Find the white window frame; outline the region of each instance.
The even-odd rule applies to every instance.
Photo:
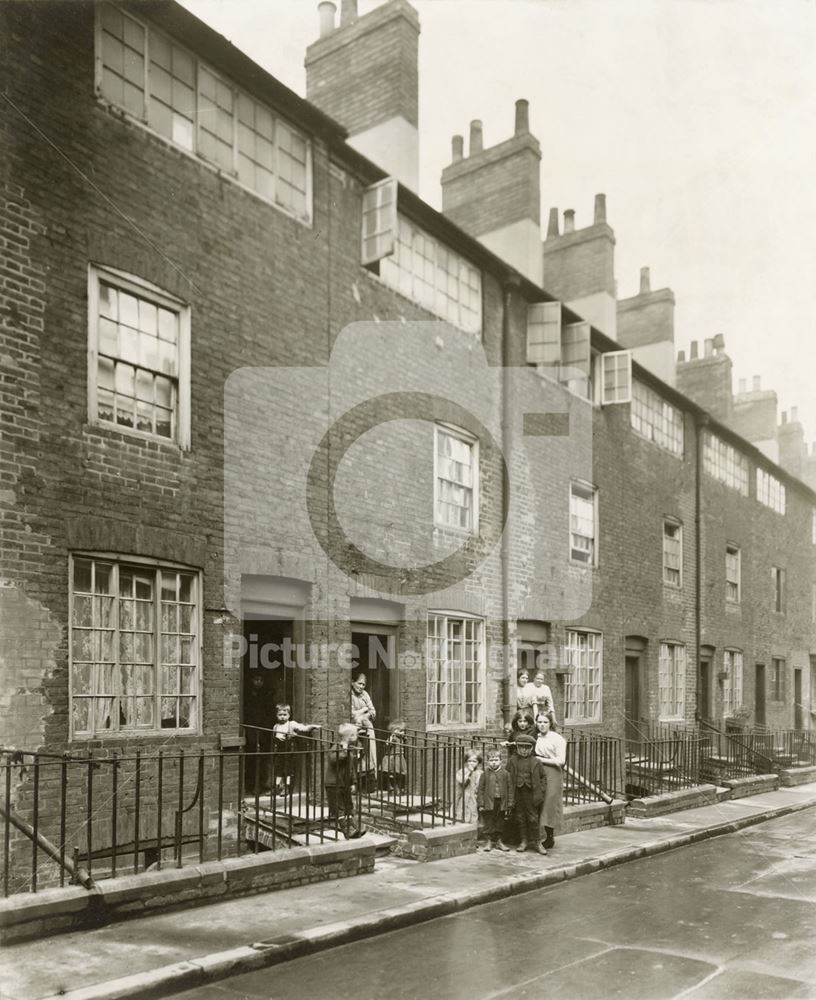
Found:
[[[725,564],[725,599],[727,603],[737,605],[741,603],[741,548],[733,543],[726,543]]]
[[[723,716],[727,718],[732,716],[737,711],[743,706],[743,655],[740,650],[732,649],[725,649],[723,653],[723,668],[726,675],[723,685]]]
[[[686,649],[684,644],[664,640],[659,647],[658,698],[658,715],[660,721],[682,721],[685,717],[686,679]]]
[[[391,177],[387,177],[368,187],[363,194],[361,238],[361,260],[363,265],[370,265],[394,254],[398,228],[397,202],[398,194],[397,181]]]
[[[110,429],[126,435],[177,446],[184,450],[191,448],[191,311],[190,306],[143,279],[119,270],[91,263],[88,272],[88,352],[87,356],[88,416],[89,424]],[[99,321],[100,281],[141,299],[174,312],[178,317],[177,387],[175,421],[175,435],[168,437],[99,419],[98,407]]]
[[[484,618],[457,611],[434,610],[428,612],[426,634],[426,726],[428,730],[476,730],[484,727],[487,676],[486,667],[486,624]],[[458,641],[462,654],[458,663],[460,681],[451,680],[457,675],[450,670],[454,662],[448,654],[450,641],[449,624],[458,624],[461,628],[461,636]],[[478,687],[478,702],[467,702],[467,663],[473,663],[477,676],[474,682]],[[457,686],[461,688],[459,700],[455,703],[456,713],[451,710],[455,707],[448,698],[450,686]],[[466,642],[476,643],[477,654],[475,659],[467,659]],[[465,722],[468,704],[476,705],[476,718]],[[436,638],[441,644],[441,653],[438,659],[432,654],[432,643]],[[468,625],[477,632],[476,638],[466,639]],[[433,622],[439,631],[432,635]],[[458,714],[460,718],[450,718]]]
[[[598,355],[598,363],[600,367],[599,381],[600,401],[602,406],[631,403],[632,395],[632,352],[627,350],[602,353]],[[612,376],[612,385],[607,387],[607,376],[610,372]]]
[[[183,735],[190,736],[202,735],[203,606],[202,597],[202,572],[192,567],[142,557],[109,553],[77,551],[70,553],[68,562],[69,578],[68,596],[69,600],[68,637],[69,665],[69,741],[89,740]],[[152,727],[121,727],[116,709],[120,693],[114,691],[111,709],[115,719],[112,728],[96,730],[93,724],[94,715],[93,703],[100,696],[92,691],[88,698],[91,704],[89,715],[91,726],[88,730],[76,731],[74,724],[74,698],[82,697],[75,693],[74,648],[73,629],[82,627],[74,623],[75,601],[81,595],[74,591],[74,569],[76,560],[90,560],[95,563],[112,565],[111,595],[114,609],[111,627],[103,631],[112,631],[112,647],[114,659],[106,662],[114,664],[114,686],[118,685],[117,677],[120,664],[120,613],[119,573],[122,568],[153,571],[153,655],[154,719],[157,724]],[[189,695],[193,700],[193,711],[190,726],[185,728],[161,728],[161,699],[160,680],[162,665],[162,595],[158,580],[161,571],[173,573],[183,573],[193,577],[195,582],[195,599],[192,603],[195,615],[194,649],[195,655],[193,691]],[[92,668],[92,678],[97,672]]]
[[[782,702],[785,700],[786,680],[786,658],[772,655],[771,660],[771,671],[769,689],[769,701]]]
[[[632,401],[630,415],[630,422],[635,433],[681,459],[684,454],[684,423],[682,411],[661,398],[654,390],[637,380],[633,379],[632,386]]]
[[[434,427],[433,455],[434,467],[434,526],[441,529],[470,535],[478,533],[479,527],[480,459],[479,439],[461,428],[438,422]],[[441,517],[439,506],[442,502],[440,487],[441,482],[451,482],[463,489],[468,489],[468,487],[442,476],[439,464],[439,434],[458,440],[469,447],[471,458],[472,484],[469,488],[471,497],[471,524],[466,527],[450,524]]]
[[[553,366],[559,364],[561,360],[562,322],[562,303],[558,301],[554,302],[527,303],[526,339],[527,343],[526,358],[528,364]]]
[[[187,47],[149,22],[109,3],[119,13],[139,26],[144,32],[145,41],[143,87],[144,111],[142,116],[137,116],[103,93],[102,4],[96,4],[95,33],[95,92],[98,99],[106,105],[114,108],[161,140],[190,156],[251,194],[303,224],[311,226],[313,218],[313,151],[310,137],[271,108],[244,89],[231,82]],[[282,153],[276,135],[273,143],[274,153],[273,192],[271,197],[242,181],[238,175],[238,124],[237,109],[240,96],[244,96],[270,113],[277,129],[278,122],[301,138],[306,146],[304,209],[302,213],[294,210],[278,200],[277,183]],[[151,63],[150,36],[159,36],[191,58],[194,66],[194,82],[192,86],[195,104],[192,126],[192,142],[193,148],[158,131],[149,121],[149,105],[151,97],[150,72]],[[200,109],[199,66],[231,88],[233,96],[232,169],[225,170],[199,152]]]
[[[564,649],[564,662],[570,668],[565,678],[564,721],[566,725],[597,723],[602,722],[603,688],[603,634],[597,631],[580,629],[567,629],[566,634],[566,641]],[[591,697],[591,689],[594,685],[597,690],[597,697]],[[590,657],[597,662],[590,664]]]
[[[662,545],[663,557],[663,585],[676,589],[682,589],[683,583],[683,524],[678,520],[671,517],[663,517]],[[669,562],[675,554],[670,550],[676,545],[676,556],[678,563],[677,567],[670,566]],[[676,571],[677,575],[676,580],[666,575]],[[672,529],[676,534],[667,534],[667,528]]]
[[[569,483],[569,525],[568,544],[569,560],[571,564],[589,567],[594,567],[598,565],[599,550],[598,540],[599,528],[599,516],[598,489],[591,484],[583,481],[574,480]],[[575,531],[573,525],[573,497],[584,502],[591,500],[593,509],[592,520],[592,536]],[[588,538],[590,542],[589,558],[585,559],[575,555],[576,552],[581,553],[587,550],[573,544],[573,535],[582,538]]]
[[[747,458],[735,448],[710,431],[706,431],[704,435],[703,448],[703,463],[705,472],[717,480],[736,490],[746,498],[749,494],[749,466]]]
[[[760,467],[756,467],[756,497],[759,502],[780,514],[784,516],[786,509],[786,489],[784,484],[773,475]]]

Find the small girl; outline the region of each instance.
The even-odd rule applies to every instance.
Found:
[[[464,767],[456,772],[455,778],[456,786],[454,809],[454,821],[477,824],[478,820],[478,811],[477,792],[481,775],[478,769],[482,759],[480,754],[474,750],[470,750],[466,758]]]
[[[407,771],[407,766],[404,752],[405,736],[405,723],[401,721],[393,721],[388,725],[389,735],[386,745],[386,751],[382,761],[382,770],[387,780],[387,792],[397,795],[403,795],[405,790]]]
[[[516,697],[516,705],[517,711],[534,714],[538,692],[534,685],[530,682],[528,670],[521,670],[518,674],[517,680]]]
[[[524,733],[532,735],[534,731],[534,717],[529,713],[521,710],[516,712],[513,718],[508,735],[508,739],[504,745],[508,747],[508,752],[511,754],[515,753],[516,745],[516,741],[519,734]]]

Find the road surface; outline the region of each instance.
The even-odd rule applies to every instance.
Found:
[[[490,998],[625,998],[629,1000],[660,998],[816,998],[816,811],[809,810],[736,833],[436,920],[179,994],[190,1000],[242,1000],[258,998],[328,1000],[486,1000]]]

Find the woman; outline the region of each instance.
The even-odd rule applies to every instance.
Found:
[[[366,690],[366,676],[361,672],[352,682],[351,689],[351,720],[357,727],[362,742],[363,752],[360,769],[366,776],[369,787],[376,777],[377,765],[377,754],[373,720],[376,718],[376,711],[372,701]]]
[[[534,751],[545,767],[547,784],[544,801],[541,807],[539,823],[539,832],[544,848],[549,849],[554,846],[554,833],[561,828],[563,816],[563,771],[566,761],[566,740],[555,731],[555,725],[551,715],[540,713],[536,718],[537,736]]]

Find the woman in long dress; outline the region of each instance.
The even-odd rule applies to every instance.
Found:
[[[539,822],[539,832],[544,848],[549,849],[554,846],[554,833],[560,830],[563,819],[563,771],[566,761],[566,740],[556,731],[551,715],[541,713],[536,718],[537,736],[534,751],[545,767],[547,784],[544,801],[541,807]]]
[[[351,720],[358,728],[358,732],[363,745],[363,752],[359,770],[367,776],[367,782],[371,787],[376,779],[377,765],[377,754],[374,727],[374,720],[376,716],[376,711],[372,701],[366,690],[366,676],[361,673],[352,681],[351,690]]]

